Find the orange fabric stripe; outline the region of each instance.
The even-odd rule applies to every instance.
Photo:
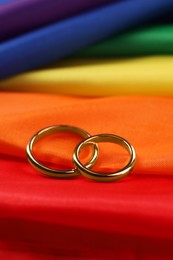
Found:
[[[173,116],[173,105],[172,98],[160,97],[112,97],[94,98],[74,97],[40,94],[6,93],[1,93],[0,98],[1,107],[0,116],[0,154],[9,154],[15,156],[25,157],[25,148],[28,141],[33,134],[42,128],[50,125],[61,124],[65,124],[74,125],[82,128],[92,134],[105,133],[111,133],[119,135],[128,140],[135,148],[137,155],[137,163],[134,172],[152,174],[156,173],[173,174],[172,148],[173,140],[173,126],[172,122]],[[58,164],[71,164],[71,148],[75,141],[69,138],[70,145],[63,147],[63,145],[59,147],[57,142],[53,141],[52,145],[46,147],[43,143],[40,148],[44,146],[44,154],[40,158],[47,159]],[[111,154],[107,149],[103,149],[100,158],[98,166],[103,169],[102,161],[106,161],[108,169],[114,169],[116,163],[121,156],[117,157],[113,152]]]

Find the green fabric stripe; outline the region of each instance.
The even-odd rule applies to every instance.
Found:
[[[131,56],[141,55],[162,54],[173,54],[173,25],[166,25],[164,26],[155,27],[149,28],[144,28],[136,31],[132,31],[121,35],[117,37],[117,36],[105,41],[98,44],[92,46],[84,50],[77,53],[74,57],[98,57]]]

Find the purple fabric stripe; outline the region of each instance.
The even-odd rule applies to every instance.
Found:
[[[55,0],[26,0],[14,1],[10,3],[5,5],[0,6],[0,41],[2,41],[9,38],[37,27],[74,15],[102,5],[118,1],[116,0]]]

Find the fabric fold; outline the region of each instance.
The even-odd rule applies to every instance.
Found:
[[[173,257],[172,246],[173,212],[171,204],[173,199],[172,188],[173,182],[172,177],[165,176],[158,173],[157,175],[132,175],[120,182],[106,184],[100,183],[94,183],[81,178],[74,180],[56,180],[45,178],[34,172],[26,162],[7,159],[0,157],[1,168],[0,177],[0,224],[1,228],[0,237],[0,256],[4,259],[15,259],[37,259],[52,260],[65,258],[72,260],[81,258],[82,259],[136,259],[136,255],[142,259],[170,259]]]
[[[173,79],[172,75],[173,65],[173,56],[154,56],[152,57],[144,57],[128,59],[95,59],[69,60],[63,61],[52,67],[41,70],[30,72],[0,82],[0,90],[7,91],[41,92],[88,96],[101,96],[124,95],[157,95],[166,96],[173,95]]]
[[[111,4],[93,11],[56,23],[34,31],[25,35],[3,43],[0,47],[0,79],[28,70],[38,68],[56,61],[59,59],[69,55],[90,45],[96,43],[130,28],[137,26],[142,23],[160,15],[173,8],[173,4],[172,0],[166,0],[164,1],[160,0],[146,1],[131,0],[129,1],[124,1],[117,3]]]
[[[58,20],[66,18],[70,16],[76,15],[82,12],[86,11],[90,9],[99,7],[99,6],[113,2],[113,0],[91,0],[84,1],[76,0],[71,1],[69,0],[55,0],[57,1],[51,0],[26,0],[24,1],[12,1],[8,3],[8,0],[6,5],[0,6],[0,25],[1,23],[0,32],[0,41],[5,40],[11,37],[17,36],[18,34],[25,33],[28,31],[44,25],[58,21]]]
[[[134,146],[137,153],[138,160],[134,172],[149,174],[162,173],[169,175],[172,174],[173,161],[171,160],[172,156],[172,138],[173,125],[171,124],[173,113],[173,103],[171,98],[157,97],[111,97],[93,98],[62,96],[48,94],[12,93],[1,93],[0,99],[1,103],[0,138],[0,153],[9,155],[18,156],[22,158],[26,156],[25,149],[27,143],[32,135],[39,130],[50,125],[65,124],[79,126],[92,134],[105,133],[113,133],[121,136],[128,140]],[[48,158],[53,160],[52,163],[61,164],[71,164],[70,148],[57,149],[57,143],[51,143],[51,145],[42,148],[42,150],[46,149],[42,159]],[[108,168],[114,167],[114,154],[106,155],[109,150],[107,150],[101,155],[102,160],[109,160]],[[71,140],[70,145],[74,145],[75,140]],[[103,166],[98,161],[98,165]],[[159,142],[155,141],[159,138]]]
[[[143,28],[133,31],[128,32],[97,44],[90,47],[74,55],[74,57],[78,57],[82,58],[87,57],[91,58],[102,57],[114,57],[118,56],[123,57],[129,56],[146,55],[173,55],[173,25],[161,25],[163,26],[158,26]]]
[[[136,255],[142,259],[171,259],[173,255],[172,248],[173,210],[172,203],[173,197],[172,186],[173,162],[172,158],[173,128],[172,120],[173,116],[173,105],[172,98],[156,97],[114,97],[94,98],[72,97],[53,95],[22,93],[1,93],[0,98],[1,107],[0,114],[0,163],[1,167],[0,176],[0,255],[3,260],[7,257],[19,259],[53,259],[62,258],[71,259],[80,258],[115,259],[115,251],[117,259],[136,259]],[[25,148],[28,141],[35,132],[46,126],[63,123],[78,126],[86,130],[91,134],[106,133],[111,133],[119,135],[127,139],[135,148],[137,155],[137,162],[134,170],[126,178],[114,183],[101,183],[93,182],[81,177],[68,180],[57,180],[45,177],[32,168],[26,160]],[[50,144],[41,149],[41,158],[45,163],[47,159],[61,165],[64,158],[71,163],[71,156],[68,145],[63,146],[67,139],[55,137]],[[97,169],[107,169],[112,170],[122,157],[122,153],[118,154],[112,149],[106,149],[104,145],[100,150]],[[72,139],[68,140],[70,144],[73,140]],[[64,143],[62,148],[60,142]]]
[[[142,259],[170,259],[173,257],[172,246],[173,212],[171,204],[173,199],[172,188],[173,182],[172,177],[165,176],[158,173],[157,175],[132,175],[120,182],[107,184],[97,183],[93,183],[81,178],[74,180],[54,180],[42,177],[31,169],[27,162],[17,161],[10,159],[0,159],[1,168],[0,177],[0,224],[1,228],[0,237],[0,256],[4,259],[8,258],[11,259],[37,259],[52,260],[65,258],[74,260],[76,258],[87,259],[136,259],[136,255]]]

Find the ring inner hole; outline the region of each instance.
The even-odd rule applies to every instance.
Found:
[[[68,132],[58,132],[60,133],[51,134],[42,138],[34,144],[33,149],[33,155],[37,161],[44,165],[44,166],[59,170],[68,170],[74,168],[73,161],[72,163],[72,158],[73,152],[77,144],[84,139],[80,136],[76,134]],[[91,146],[85,150],[82,156],[82,158],[86,158],[87,162],[88,162],[91,156]]]
[[[100,142],[102,143],[98,143],[99,153],[99,155],[95,165],[90,169],[95,172],[105,173],[111,173],[119,170],[125,167],[128,163],[130,159],[130,156],[127,150],[123,147],[115,143],[107,142]],[[88,144],[87,147],[82,148],[79,154],[79,158],[81,163],[84,164],[83,158],[83,154],[88,147],[89,145],[91,148],[91,144]]]

